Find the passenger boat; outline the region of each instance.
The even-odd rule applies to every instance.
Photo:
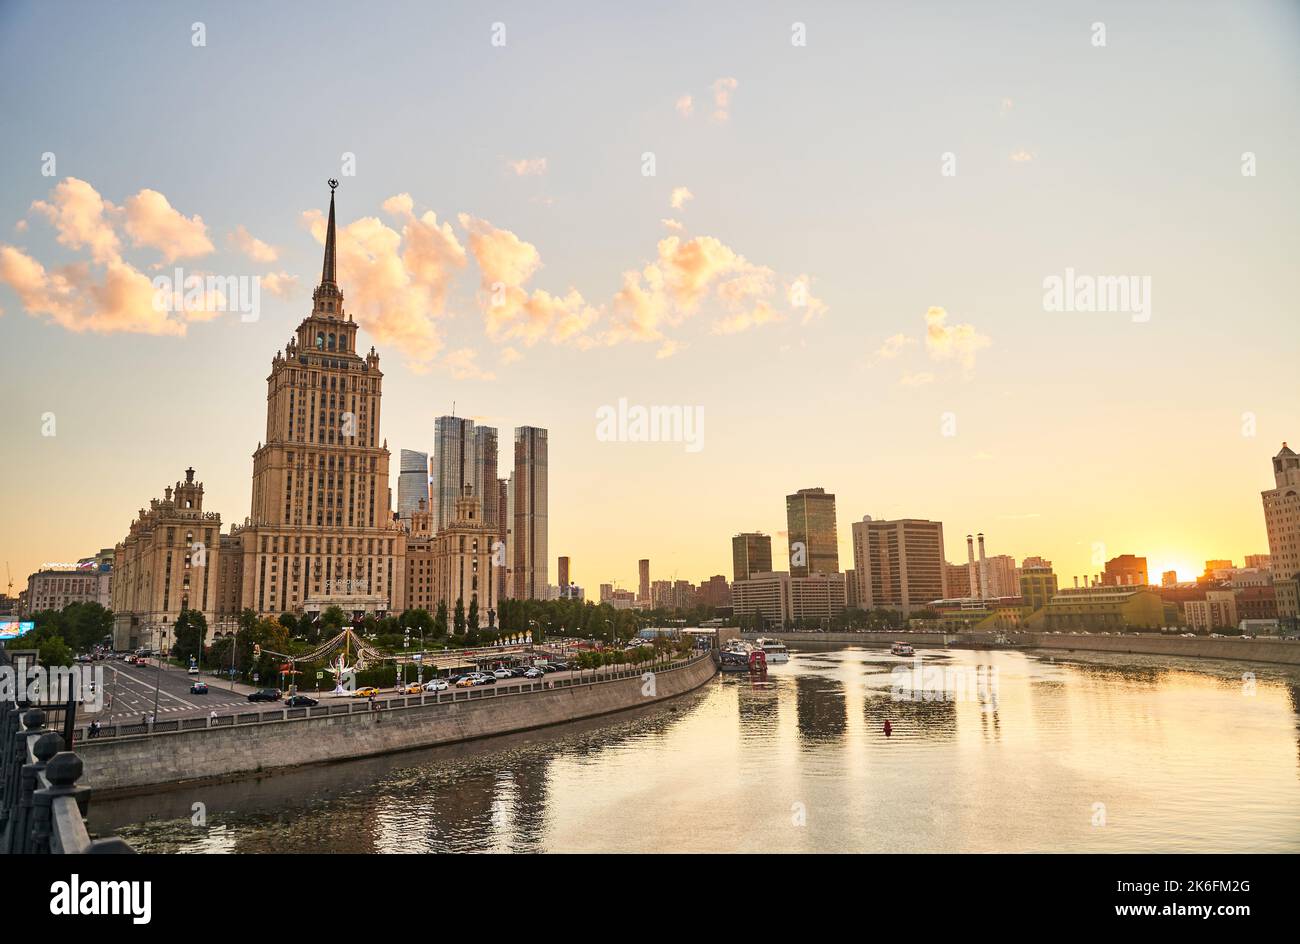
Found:
[[[766,671],[766,656],[763,650],[755,648],[743,643],[733,643],[720,652],[720,671],[736,673],[761,673]]]
[[[778,640],[765,637],[761,637],[756,640],[756,646],[764,652],[767,663],[772,664],[785,663],[789,661],[789,653],[787,647]]]
[[[911,645],[900,641],[895,641],[891,648],[891,653],[897,656],[910,657],[914,655],[914,650]]]

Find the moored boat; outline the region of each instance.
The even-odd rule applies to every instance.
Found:
[[[910,644],[896,640],[891,647],[891,653],[897,656],[910,657],[914,655],[914,649]]]
[[[789,652],[786,646],[778,640],[761,636],[756,641],[757,648],[763,651],[767,663],[772,664],[784,663],[789,661]]]

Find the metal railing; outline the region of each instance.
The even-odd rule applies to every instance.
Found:
[[[8,701],[0,703],[0,854],[105,854],[134,853],[133,849],[121,838],[92,839],[84,825],[92,790],[78,783],[83,773],[83,762],[75,752],[65,750],[64,736],[47,728],[48,713],[40,708],[27,708]]]
[[[420,707],[526,695],[595,685],[641,676],[646,672],[667,672],[687,667],[712,656],[705,654],[667,662],[647,662],[614,671],[582,670],[587,674],[559,679],[542,679],[518,685],[488,686],[450,689],[444,692],[379,699],[372,703],[365,699],[301,708],[286,708],[165,721],[103,725],[93,734],[88,728],[77,728],[75,740],[81,743],[128,737],[147,736],[199,729],[297,721],[337,715],[410,709]]]

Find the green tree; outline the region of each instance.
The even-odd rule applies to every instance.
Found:
[[[445,601],[439,601],[434,619],[433,632],[435,638],[446,638],[448,631],[448,610]]]
[[[184,662],[192,658],[199,658],[206,643],[207,627],[206,619],[202,612],[194,610],[182,610],[175,621],[173,635],[174,641],[173,654]]]
[[[455,609],[453,625],[455,635],[460,636],[464,635],[466,628],[466,619],[463,599],[458,598]]]
[[[56,635],[51,635],[39,642],[38,651],[38,659],[40,664],[47,667],[72,665],[73,659],[73,652],[66,644],[62,638]]]
[[[320,621],[324,632],[331,637],[340,632],[346,619],[344,612],[339,606],[329,606],[321,615]]]
[[[468,625],[471,629],[477,631],[479,624],[479,610],[477,596],[471,599],[467,617]]]

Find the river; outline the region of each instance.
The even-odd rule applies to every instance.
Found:
[[[466,744],[302,769],[257,780],[183,787],[149,796],[92,802],[91,828],[117,832],[143,852],[664,851],[835,852],[1109,851],[1114,852],[1300,852],[1300,670],[1283,666],[1136,655],[920,649],[920,665],[880,648],[803,644],[762,679],[724,676],[671,703],[596,720]]]

